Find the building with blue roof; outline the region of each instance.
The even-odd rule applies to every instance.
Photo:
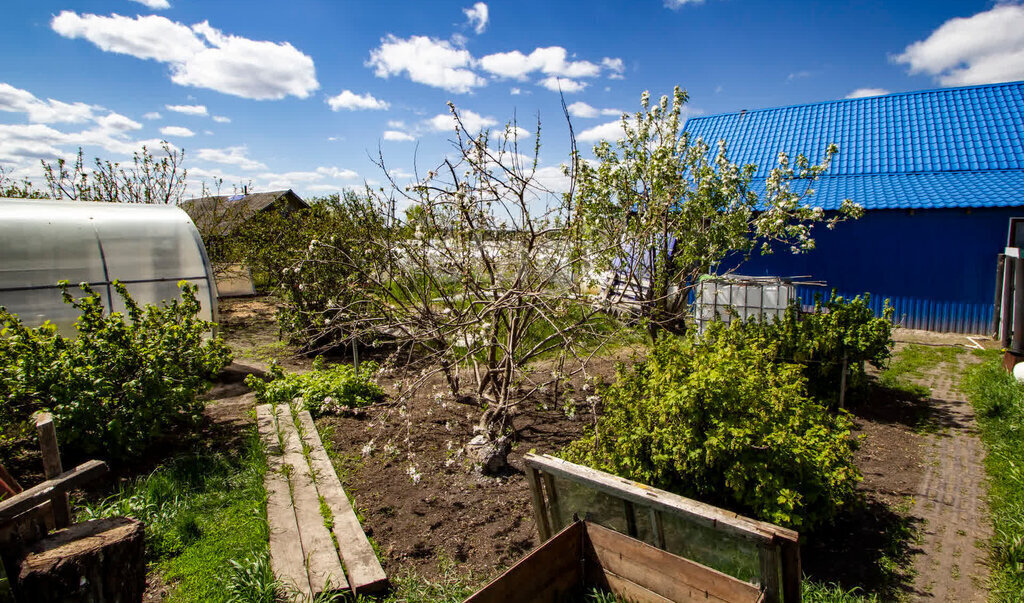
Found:
[[[819,161],[830,142],[840,147],[828,172],[811,186],[815,192],[806,202],[832,211],[847,198],[865,207],[864,218],[838,225],[834,230],[815,228],[816,250],[798,256],[782,250],[768,256],[752,256],[739,271],[747,275],[799,276],[824,282],[845,297],[870,292],[877,312],[888,298],[896,310],[895,319],[906,327],[962,333],[992,333],[998,294],[996,290],[999,255],[1008,244],[1010,217],[1024,217],[1024,82],[1009,83],[904,93],[690,118],[684,129],[712,145],[724,139],[731,162],[757,165],[754,186],[763,183],[781,151]],[[812,303],[820,288],[802,286],[798,291],[805,303]]]

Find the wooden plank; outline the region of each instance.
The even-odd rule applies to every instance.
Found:
[[[322,592],[340,592],[349,588],[338,553],[320,510],[320,502],[309,464],[304,456],[300,437],[288,405],[278,405],[276,409],[277,423],[284,443],[283,463],[292,467],[288,478],[292,494],[292,501],[310,585],[314,596]]]
[[[298,416],[303,432],[302,437],[310,449],[309,458],[318,491],[330,508],[333,515],[333,530],[349,583],[354,593],[377,593],[388,590],[389,584],[386,575],[352,507],[323,445],[309,411],[301,411]]]
[[[694,597],[685,599],[673,600],[666,598],[612,572],[606,570],[601,573],[599,582],[595,580],[595,585],[605,590],[630,603],[679,603],[703,601],[714,603],[717,599],[707,599]]]
[[[52,502],[48,500],[0,525],[0,546],[10,549],[15,548],[19,545],[31,543],[44,537],[47,533],[55,528],[53,513]]]
[[[781,557],[778,544],[765,546],[759,548],[761,581],[761,586],[765,596],[765,600],[771,603],[776,603],[781,601],[781,589],[780,585],[781,567]]]
[[[791,542],[784,539],[781,543],[782,577],[782,598],[785,603],[800,603],[802,595],[802,572],[799,542]]]
[[[65,493],[106,474],[108,470],[106,463],[96,460],[91,460],[63,473],[56,478],[48,480],[0,503],[0,522],[7,521],[36,506],[48,500],[52,500],[57,493]]]
[[[584,583],[581,569],[582,543],[585,536],[583,522],[574,522],[534,550],[482,589],[467,599],[464,603],[509,603],[556,602],[570,600],[569,595],[578,593]]]
[[[594,523],[585,522],[589,545],[585,550],[588,560],[603,569],[643,587],[672,601],[685,601],[694,600],[736,603],[756,601],[760,594],[760,588],[697,563],[672,554]]]
[[[48,479],[52,479],[62,474],[63,470],[53,418],[49,412],[38,412],[36,416],[36,428],[41,450],[45,476]],[[67,492],[61,494],[57,494],[54,499],[53,510],[54,521],[57,528],[67,527],[71,522],[71,512]]]
[[[796,533],[774,525],[741,516],[723,509],[590,468],[550,456],[528,453],[523,457],[526,465],[537,469],[544,473],[582,484],[615,497],[651,507],[670,514],[682,517],[693,522],[760,543],[769,543],[777,535],[783,538],[794,539]]]
[[[265,486],[267,493],[267,514],[269,533],[269,545],[271,564],[275,576],[302,598],[311,600],[313,595],[305,565],[298,527],[287,479],[283,472],[283,452],[280,448],[276,422],[271,405],[267,404],[256,407],[258,429],[262,441],[267,450],[268,470],[265,477]]]
[[[533,504],[534,514],[540,540],[541,544],[551,537],[551,529],[548,521],[547,510],[540,484],[540,476],[539,471],[531,467],[526,467],[525,475],[529,484]]]

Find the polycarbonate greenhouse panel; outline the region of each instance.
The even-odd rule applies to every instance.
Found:
[[[19,316],[27,326],[36,326],[50,320],[65,334],[73,334],[77,311],[63,301],[57,282],[68,280],[76,296],[83,295],[77,284],[85,282],[100,295],[107,310],[124,311],[124,304],[110,285],[115,279],[123,282],[140,306],[180,298],[177,282],[184,280],[197,285],[202,319],[216,320],[216,295],[212,273],[200,235],[186,213],[175,206],[0,199],[0,304]]]
[[[0,290],[28,287],[53,286],[58,280],[66,279],[73,283],[84,282],[101,282],[106,281],[100,247],[91,221],[74,209],[67,210],[38,202],[20,202],[0,201]]]

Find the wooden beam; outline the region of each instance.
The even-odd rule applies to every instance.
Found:
[[[298,413],[299,424],[303,429],[302,437],[309,450],[309,459],[318,492],[333,513],[333,530],[349,583],[354,594],[379,593],[388,590],[389,584],[386,575],[352,507],[323,445],[314,423],[308,411]]]
[[[324,592],[337,592],[348,590],[349,586],[330,532],[325,525],[320,509],[320,502],[309,464],[304,455],[301,440],[289,406],[277,404],[276,413],[277,424],[284,441],[283,463],[291,468],[288,476],[304,559],[306,563],[310,586],[314,595]]]
[[[312,600],[313,595],[305,566],[298,525],[292,503],[288,481],[284,472],[283,453],[279,444],[278,430],[272,405],[258,405],[256,409],[258,431],[262,442],[267,450],[268,471],[265,476],[265,488],[267,492],[267,516],[269,532],[269,549],[272,568],[276,577],[290,589],[294,589],[298,595],[306,600]]]
[[[11,498],[0,502],[0,522],[7,521],[36,506],[55,497],[58,493],[63,494],[102,476],[109,472],[106,463],[96,460],[91,460],[63,473],[57,477],[46,481],[26,490]]]
[[[37,433],[40,445],[46,479],[52,479],[63,473],[63,469],[59,449],[53,418],[49,412],[40,412],[35,415]],[[67,493],[55,495],[53,503],[54,523],[57,528],[63,528],[69,526],[71,522],[71,513]]]

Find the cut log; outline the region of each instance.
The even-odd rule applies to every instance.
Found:
[[[140,603],[145,587],[146,568],[144,550],[144,530],[141,522],[128,518],[111,518],[84,522],[58,531],[28,547],[20,562],[15,591],[19,601],[48,602],[80,601],[94,603]]]

